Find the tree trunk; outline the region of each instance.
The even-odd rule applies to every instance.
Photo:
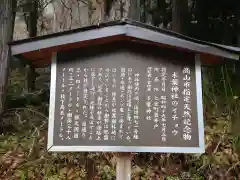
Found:
[[[196,29],[194,33],[195,34],[197,35],[195,37],[202,40],[208,40],[209,42],[209,37],[207,32],[209,31],[207,31],[208,25],[207,26],[208,22],[208,13],[206,13],[204,12],[205,4],[204,4],[205,2],[201,0],[196,0],[196,18],[197,22]],[[212,41],[211,38],[210,41]],[[197,32],[202,32],[200,33]]]
[[[9,47],[7,43],[12,40],[13,34],[13,32],[15,13],[13,10],[15,10],[16,5],[16,1],[14,0],[1,0],[0,5],[0,114],[3,112],[5,99],[5,94],[7,83],[9,67],[9,63],[11,58],[11,55]]]
[[[128,15],[129,19],[136,20],[136,21],[140,21],[140,10],[141,6],[140,4],[140,0],[130,0],[130,5]]]
[[[37,36],[37,31],[38,13],[38,2],[36,1],[28,0],[27,3],[28,5],[29,3],[30,7],[28,10],[28,15],[26,19],[27,28],[29,36],[29,37],[33,37]],[[26,68],[27,72],[27,90],[30,92],[34,91],[35,89],[36,74],[35,69],[30,63],[29,67]]]
[[[29,12],[29,16],[27,24],[28,24],[28,27],[29,37],[33,37],[37,36],[37,29],[38,13],[38,2],[36,1],[29,0],[31,4]]]
[[[187,34],[187,30],[189,21],[188,16],[188,0],[172,0],[172,30],[179,33],[186,34]]]

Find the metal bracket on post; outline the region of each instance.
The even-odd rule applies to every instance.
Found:
[[[131,153],[119,153],[117,154],[117,158],[116,175],[116,180],[131,180],[131,157],[132,159]]]

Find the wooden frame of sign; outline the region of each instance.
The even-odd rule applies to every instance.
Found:
[[[51,72],[51,88],[48,149],[50,151],[64,151],[123,152],[161,152],[184,153],[200,153],[204,152],[204,132],[202,102],[201,73],[201,63],[198,55],[193,59],[189,61],[189,59],[194,58],[193,54],[180,53],[175,50],[168,52],[178,54],[169,59],[170,54],[164,53],[164,57],[159,53],[152,52],[144,55],[138,51],[146,48],[133,43],[131,46],[135,46],[133,52],[124,42],[121,47],[116,44],[112,45],[108,45],[104,48],[99,46],[95,48],[99,52],[93,51],[88,49],[89,53],[83,53],[87,49],[61,53],[53,58]],[[131,70],[131,75],[127,76],[125,72],[125,76],[132,79],[132,89],[138,89],[138,97],[134,96],[134,90],[132,90],[132,99],[127,99],[127,88],[131,83],[124,81],[125,91],[125,106],[121,109],[121,69],[125,71]],[[152,92],[148,91],[148,84],[149,80],[147,72],[152,67]],[[165,87],[162,87],[161,72],[165,68],[166,72]],[[184,74],[180,74],[184,69],[193,79],[186,83]],[[112,93],[116,92],[115,109],[109,100],[113,100]],[[99,74],[102,76],[106,75],[106,68],[109,73],[109,80],[105,81]],[[102,94],[99,93],[97,87],[104,85]],[[134,87],[134,81],[137,76],[138,83],[140,87]],[[114,77],[113,71],[115,74],[116,88],[112,88]],[[94,80],[94,84],[89,84],[85,86],[84,82],[90,81]],[[89,99],[84,103],[84,90]],[[107,100],[108,109],[104,109],[104,101]],[[102,97],[107,88],[108,94],[106,98]],[[134,114],[135,108],[139,109],[138,115]],[[69,98],[67,89],[72,89]],[[106,50],[115,45],[116,48],[112,50]],[[191,68],[192,72],[187,72],[187,67]],[[120,48],[124,46],[128,47],[123,50]],[[97,79],[102,78],[102,84],[101,82]],[[95,93],[90,90],[95,88]],[[86,109],[87,115],[83,115]],[[110,116],[106,120],[104,116]],[[185,58],[185,62],[180,61]],[[190,92],[185,92],[186,88]],[[131,104],[126,103],[131,100]],[[127,113],[131,113],[130,118]],[[107,110],[108,115],[104,114]],[[119,114],[124,113],[123,117]],[[173,86],[169,85],[173,82]],[[188,63],[193,64],[188,66]],[[174,59],[172,63],[171,58]],[[138,102],[134,100],[137,98]]]

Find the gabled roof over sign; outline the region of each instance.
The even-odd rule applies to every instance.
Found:
[[[10,42],[9,44],[11,47],[12,55],[22,57],[32,62],[36,66],[41,66],[50,65],[52,53],[99,44],[104,44],[116,41],[133,41],[146,44],[152,44],[161,47],[172,48],[176,48],[183,51],[199,53],[203,57],[204,63],[209,63],[211,64],[214,59],[218,61],[223,58],[226,58],[235,60],[239,60],[240,52],[240,47],[234,47],[202,41],[195,39],[170,31],[158,28],[153,26],[130,20],[125,19],[123,20],[112,21],[96,25],[88,26],[72,30],[32,38]]]

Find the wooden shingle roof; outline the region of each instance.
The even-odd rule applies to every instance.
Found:
[[[86,47],[98,44],[104,44],[116,41],[125,41],[127,42],[132,41],[140,43],[157,45],[160,48],[176,48],[183,51],[197,53],[201,55],[203,64],[210,64],[218,62],[225,58],[235,60],[239,60],[240,52],[240,48],[207,42],[195,39],[170,31],[127,19],[122,19],[124,20],[111,21],[104,23],[83,27],[76,29],[32,38],[10,42],[9,44],[11,47],[12,55],[29,60],[35,67],[42,67],[50,64],[52,55],[53,53],[72,49]]]

